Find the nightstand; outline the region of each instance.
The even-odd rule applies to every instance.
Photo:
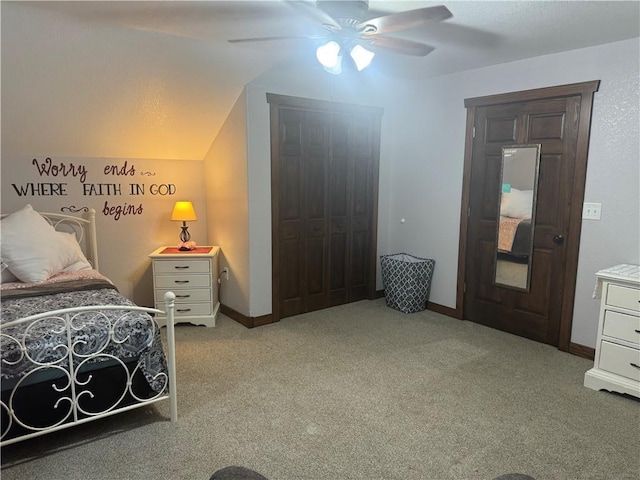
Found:
[[[598,283],[596,293],[601,295],[601,304],[594,363],[594,367],[585,374],[584,385],[595,390],[606,390],[640,397],[640,266],[636,265],[623,264],[597,272]]]
[[[167,291],[171,291],[176,295],[175,304],[175,323],[190,323],[214,328],[220,305],[218,297],[217,280],[219,247],[211,246],[198,247],[189,251],[181,251],[175,247],[163,246],[148,255],[152,260],[155,309],[164,310],[164,295]],[[166,317],[156,315],[156,320],[161,327],[166,325]]]

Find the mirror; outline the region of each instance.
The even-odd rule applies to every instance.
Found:
[[[540,155],[540,144],[532,145],[511,145],[502,147],[501,176],[499,198],[499,214],[496,243],[494,278],[494,284],[528,292],[530,288],[531,260],[532,255]]]

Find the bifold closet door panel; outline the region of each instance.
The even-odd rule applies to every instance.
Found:
[[[279,121],[279,152],[277,177],[278,181],[278,190],[272,193],[278,196],[278,212],[279,224],[273,226],[277,228],[279,253],[278,272],[279,308],[283,317],[297,314],[304,311],[304,295],[302,289],[304,282],[304,259],[303,255],[304,239],[303,231],[304,225],[302,180],[303,176],[303,152],[302,129],[304,113],[296,110],[281,110]]]
[[[280,106],[272,108],[272,118],[277,118],[277,131],[272,131],[272,188],[274,220],[274,296],[274,317],[281,318],[366,298],[371,286],[371,251],[373,243],[370,238],[376,228],[374,224],[377,186],[371,186],[377,179],[377,166],[379,151],[379,115],[361,115],[347,111]]]

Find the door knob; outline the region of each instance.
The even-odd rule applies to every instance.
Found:
[[[564,237],[561,235],[555,235],[553,238],[553,242],[559,245],[563,243],[564,241]]]

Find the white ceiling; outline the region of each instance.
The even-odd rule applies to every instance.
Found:
[[[320,69],[314,57],[315,44],[311,40],[231,44],[227,40],[247,37],[316,34],[325,30],[283,1],[64,1],[18,2],[2,0],[2,151],[7,154],[116,158],[158,158],[201,160],[205,156],[246,84],[285,77],[302,85],[308,72],[321,72],[324,85],[339,83]],[[362,78],[376,78],[376,86],[385,91],[399,88],[401,78],[418,80],[558,52],[640,37],[640,2],[540,1],[491,2],[487,1],[370,1],[370,12],[376,15],[444,4],[454,17],[395,35],[429,44],[436,50],[424,58],[380,53]]]
[[[421,76],[435,76],[537,56],[622,40],[640,36],[640,1],[453,1],[435,2],[394,0],[390,1],[370,0],[369,9],[376,15],[444,4],[454,15],[450,19],[400,33],[394,36],[420,41],[431,45],[437,49],[426,57],[410,57],[399,55],[380,55],[377,60],[394,66],[396,71],[419,72]],[[38,2],[39,6],[94,22],[106,22],[209,42],[220,55],[235,54],[240,62],[245,61],[248,69],[259,58],[263,63],[266,58],[273,63],[310,52],[314,46],[311,40],[296,40],[243,44],[229,44],[228,39],[262,36],[318,34],[324,31],[297,10],[280,1],[236,1],[126,1]]]

